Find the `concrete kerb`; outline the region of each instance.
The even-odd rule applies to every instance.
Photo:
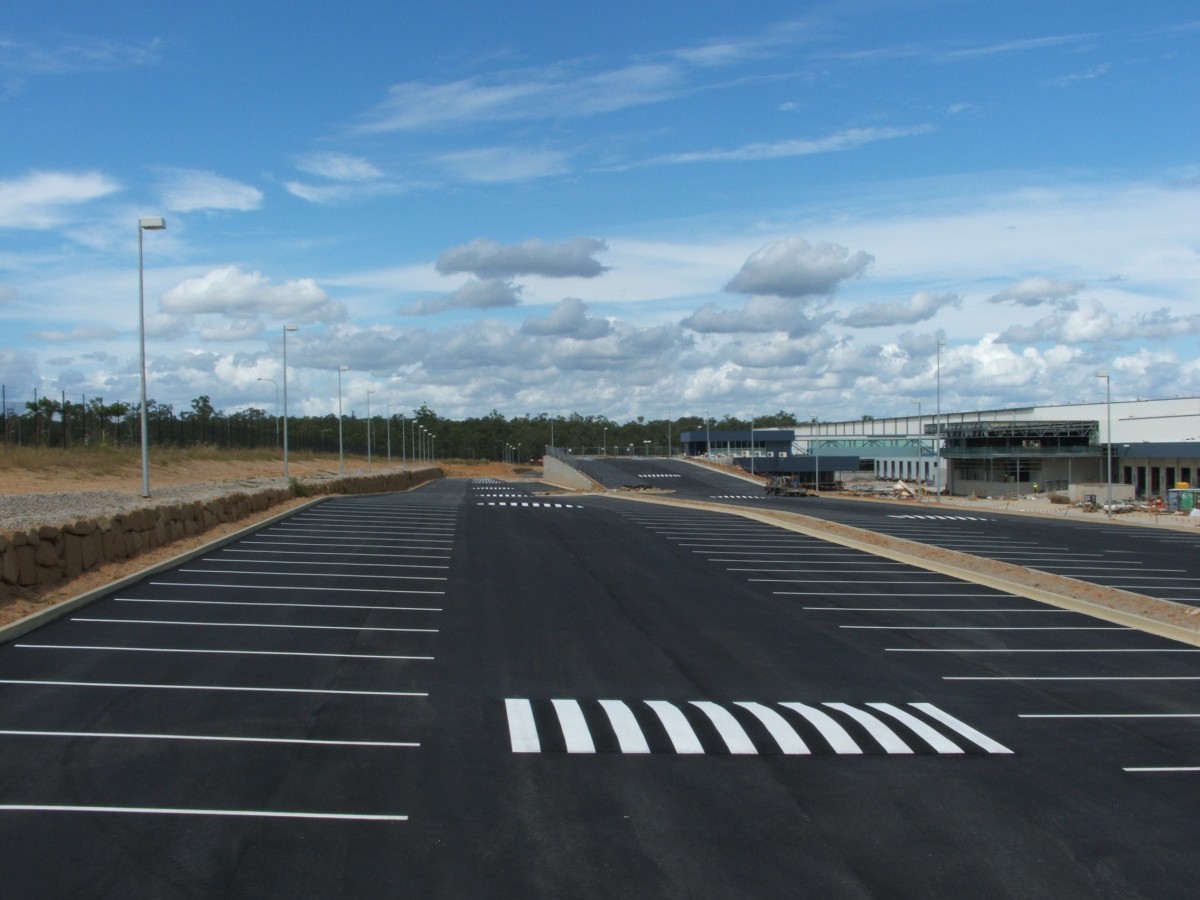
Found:
[[[250,532],[266,527],[331,498],[326,496],[314,498],[308,502],[209,542],[192,550],[181,553],[171,558],[96,589],[50,606],[0,628],[0,643],[8,642],[70,613],[149,576],[164,571],[238,540]]]
[[[837,528],[886,541],[893,546],[883,546],[838,533],[822,520],[805,517],[812,525],[785,518],[802,516],[796,512],[769,513],[692,500],[636,495],[621,495],[625,499],[660,505],[699,509],[727,514],[782,527],[795,532],[997,590],[1195,646],[1200,646],[1200,622],[1192,629],[1154,617],[1126,611],[1061,593],[982,573],[969,567],[976,559],[968,554],[936,548],[937,554],[960,558],[963,564],[957,565],[925,558],[915,551],[925,549],[925,545],[890,536],[883,537],[874,533],[837,523]],[[1103,588],[1107,592],[1167,614],[1196,616],[1198,608],[1117,589]],[[1056,575],[1038,573],[1040,578],[1094,590],[1093,585]],[[989,566],[1023,572],[1028,570],[1010,564],[987,560]],[[911,545],[913,552],[898,548]]]

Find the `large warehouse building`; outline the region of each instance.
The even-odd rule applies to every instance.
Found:
[[[804,423],[790,429],[791,447],[786,447],[785,428],[733,434],[697,431],[682,434],[686,454],[728,454],[743,462],[754,457],[757,471],[795,474],[808,482],[818,470],[822,482],[860,475],[924,483],[956,495],[991,495],[1053,490],[1067,492],[1074,486],[1108,484],[1109,465],[1117,497],[1162,498],[1181,482],[1194,486],[1200,481],[1200,397],[1163,400],[1140,400],[982,410],[885,418],[864,417],[849,421]]]

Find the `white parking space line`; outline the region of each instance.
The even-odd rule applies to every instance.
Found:
[[[435,657],[429,656],[365,654],[318,652],[237,650],[229,649],[171,648],[124,646],[47,644],[16,644],[12,646],[24,649],[43,649],[130,652],[138,652],[259,656],[302,657],[351,659],[376,659],[402,661],[432,661]]]
[[[213,622],[162,620],[115,619],[94,617],[72,617],[69,621],[76,622],[107,624],[132,624],[207,627],[258,628],[282,629],[351,631],[360,632],[392,632],[439,633],[439,629],[362,626],[309,625],[298,624]]]
[[[1122,771],[1133,773],[1183,773],[1200,772],[1200,766],[1179,766],[1177,767],[1124,767]]]
[[[236,574],[261,575],[294,575],[309,578],[343,578],[414,581],[448,581],[447,577],[443,576],[407,575],[380,575],[358,574],[348,576],[341,573],[317,573],[297,571],[295,567],[281,571],[241,570],[190,568],[179,568],[179,572],[192,574],[196,573],[229,575]]]
[[[1200,712],[1195,713],[1074,713],[1018,714],[1018,718],[1027,719],[1193,719],[1200,718]]]
[[[290,555],[303,556],[309,559],[314,555],[312,551],[258,550],[247,550],[235,548],[222,548],[220,552],[225,553],[233,553],[255,555],[268,555],[273,556]],[[321,556],[358,558],[371,557],[376,557],[388,559],[395,559],[398,555],[389,553],[358,553],[354,552],[342,553],[322,553],[316,554]],[[414,564],[412,567],[450,568],[446,565],[436,565],[418,566]],[[216,562],[223,561],[214,557],[205,557],[205,561]],[[449,559],[449,555],[444,557],[429,557],[432,558],[444,558]],[[399,558],[412,558],[407,556]]]
[[[1030,676],[1017,675],[1013,676],[942,676],[942,680],[953,681],[1099,681],[1200,681],[1200,676],[1176,676],[1172,675],[1162,676],[1131,675],[1123,676]]]
[[[229,601],[140,598],[114,598],[114,602],[129,603],[162,604],[210,606],[271,607],[275,607],[353,610],[423,612],[443,612],[443,607],[412,607],[340,604],[260,601]]]
[[[421,745],[414,742],[399,742],[328,740],[293,738],[180,734],[130,733],[67,731],[45,731],[0,729],[0,736],[16,737],[75,738],[99,739],[187,741],[226,743],[254,743],[356,747],[415,748]]]
[[[1170,648],[884,648],[886,652],[908,652],[961,654],[984,653],[1198,653],[1200,649],[1192,648],[1175,648]]]
[[[323,548],[329,546],[324,542],[317,541],[309,542],[279,541],[259,541],[246,539],[238,543],[244,545],[285,546],[297,546],[315,548]],[[450,554],[436,554],[424,552],[412,554],[393,553],[382,554],[390,558],[415,559],[451,559]],[[383,549],[394,545],[387,544],[357,543],[331,546],[351,546],[368,547],[374,549]],[[313,554],[313,550],[305,551],[272,551],[263,552],[285,553],[293,552],[308,556]],[[340,555],[321,549],[318,555]],[[374,554],[351,553],[346,555],[357,556]],[[248,552],[260,552],[258,551],[244,551]]]
[[[206,556],[202,561],[209,564],[285,565],[290,567],[285,572],[264,572],[260,574],[288,574],[295,571],[297,566],[317,566],[336,567],[340,569],[352,568],[395,569],[435,569],[446,570],[451,568],[447,565],[442,565],[339,561],[327,562],[308,559],[300,563],[290,561],[266,560],[259,561],[245,558],[231,559],[224,559]],[[262,553],[262,551],[241,551],[246,552]],[[187,571],[205,571],[193,569]],[[302,554],[308,557],[312,554]]]
[[[15,812],[52,812],[155,815],[266,818],[347,821],[401,822],[409,820],[407,815],[358,814],[350,813],[331,813],[213,809],[99,806],[27,804],[0,804],[0,811]]]
[[[867,625],[839,625],[840,629],[867,630],[935,631],[1095,631],[1130,631],[1135,629],[1127,626],[889,626]]]
[[[244,591],[282,590],[291,591],[319,591],[341,593],[353,592],[358,593],[379,593],[417,595],[444,595],[445,591],[432,590],[369,588],[298,586],[210,583],[173,582],[164,581],[153,581],[149,583],[154,586],[199,587],[210,589],[232,589]]]
[[[1058,609],[995,608],[941,608],[931,607],[925,608],[895,607],[825,607],[805,606],[801,609],[808,611],[867,612],[906,613],[983,613],[996,614],[1000,613],[1061,614],[1071,614],[1072,610]]]
[[[253,692],[292,694],[302,694],[393,697],[398,698],[422,698],[430,696],[427,692],[406,692],[293,688],[216,685],[203,685],[62,681],[19,679],[0,679],[0,684],[53,687],[68,687],[75,688],[84,687],[124,689]]]

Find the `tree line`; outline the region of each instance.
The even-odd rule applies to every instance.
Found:
[[[679,452],[682,430],[750,430],[751,420],[729,416],[707,419],[697,416],[617,422],[604,416],[531,414],[508,417],[496,409],[484,416],[453,419],[441,416],[424,404],[408,413],[373,415],[368,419],[346,414],[341,423],[342,445],[347,454],[412,458],[419,454],[427,457],[524,462],[540,458],[546,446],[581,455],[605,452],[616,455]],[[71,448],[137,445],[140,441],[140,404],[92,398],[77,402],[43,395],[22,405],[3,403],[4,447]],[[177,447],[205,445],[231,449],[282,448],[282,420],[257,407],[228,412],[215,409],[208,395],[200,395],[184,410],[148,399],[146,416],[151,445]],[[320,416],[288,416],[287,425],[289,450],[338,453],[339,423],[336,413]],[[754,428],[791,427],[801,422],[794,415],[781,411],[753,419]]]

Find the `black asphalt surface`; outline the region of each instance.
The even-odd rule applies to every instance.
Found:
[[[0,646],[0,865],[6,897],[1190,897],[1199,876],[1198,650],[736,517],[597,496],[550,495],[483,480],[438,482],[408,494],[328,500]]]
[[[1200,606],[1200,534],[1122,524],[1119,514],[1110,522],[1100,513],[1083,522],[1079,517],[1057,519],[923,501],[865,500],[813,495],[792,498],[769,496],[744,479],[679,460],[634,458],[607,461],[607,465],[624,473],[627,480],[670,490],[674,496],[760,509],[782,509],[932,545],[1162,599]],[[1030,501],[1051,514],[1062,507]]]

